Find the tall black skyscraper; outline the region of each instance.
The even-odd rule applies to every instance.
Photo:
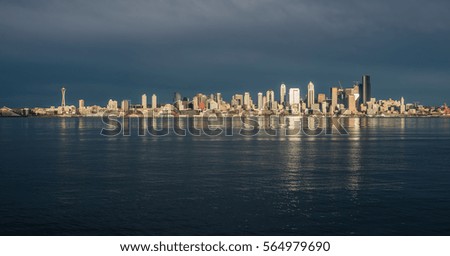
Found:
[[[371,91],[370,76],[368,75],[363,75],[362,78],[362,84],[360,84],[360,96],[361,100],[360,102],[364,104],[369,101],[370,101],[371,97]]]

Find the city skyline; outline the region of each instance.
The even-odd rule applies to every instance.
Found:
[[[237,91],[257,92],[257,88],[278,86],[282,82],[293,87],[302,87],[312,79],[317,90],[324,91],[341,81],[344,86],[352,85],[354,74],[370,73],[377,88],[373,91],[381,98],[401,98],[412,99],[426,105],[442,104],[450,93],[449,53],[446,46],[450,40],[449,26],[450,18],[446,13],[450,3],[443,1],[388,1],[366,2],[342,1],[330,3],[321,1],[203,1],[199,0],[172,2],[160,1],[93,1],[86,3],[67,1],[24,1],[0,2],[0,29],[2,33],[0,48],[1,88],[0,105],[15,107],[26,105],[41,106],[53,104],[53,92],[63,84],[70,87],[73,98],[88,97],[85,102],[102,102],[125,95],[132,97],[153,88],[168,102],[175,90],[188,95],[201,91],[221,91],[227,98]]]
[[[90,91],[93,89],[99,93],[95,87],[86,89],[75,85],[71,86],[67,83],[50,85],[52,89],[61,91],[61,87],[70,87],[72,96],[69,100],[69,104],[76,105],[77,101],[82,98],[94,104],[103,104],[104,101],[113,98],[118,99],[127,95],[125,98],[131,102],[141,102],[141,93],[157,92],[162,101],[170,103],[173,98],[173,93],[177,92],[183,95],[194,95],[200,92],[213,93],[220,92],[226,98],[230,98],[236,93],[241,93],[248,92],[255,95],[263,88],[267,90],[274,90],[277,101],[280,101],[280,85],[283,84],[288,88],[299,88],[306,93],[301,96],[302,99],[307,101],[308,85],[311,81],[314,85],[314,89],[324,93],[328,96],[328,90],[333,87],[348,87],[358,83],[363,84],[363,79],[350,79],[352,82],[345,82],[338,80],[330,85],[318,84],[315,82],[321,79],[307,80],[306,84],[302,84],[297,82],[291,83],[283,82],[286,80],[281,80],[278,85],[267,86],[263,85],[254,85],[252,82],[252,87],[244,85],[241,89],[237,88],[235,92],[231,88],[236,88],[232,86],[225,86],[221,88],[217,86],[211,87],[199,86],[199,88],[206,88],[201,91],[194,88],[185,89],[182,91],[183,86],[179,86],[179,91],[176,86],[170,87],[176,91],[170,91],[166,88],[158,86],[144,86],[143,91],[131,90],[125,90],[120,93],[107,94],[111,91],[105,89],[103,95],[93,94],[86,94],[84,90]],[[36,106],[42,107],[47,105],[49,106],[53,105],[58,106],[55,101],[54,92],[50,95],[42,95],[42,97],[29,97],[24,104],[22,100],[16,101],[4,100],[10,98],[6,93],[2,94],[0,98],[0,105],[17,108],[24,107],[29,107],[33,104],[31,102],[36,102]],[[386,99],[390,98],[394,99],[404,97],[414,103],[429,106],[439,106],[447,103],[447,97],[442,96],[443,101],[431,100],[432,103],[427,103],[420,101],[421,96],[413,97],[403,96],[410,95],[407,90],[403,93],[396,90],[392,90],[393,94],[389,93],[389,89],[385,91],[380,91],[378,83],[375,91],[376,95],[384,95]],[[289,101],[289,94],[286,90],[285,97],[285,102]],[[9,101],[11,104],[4,104]],[[58,98],[59,102],[62,99]]]
[[[299,101],[304,101],[309,109],[311,107],[309,103],[309,95],[311,94],[313,103],[319,101],[320,93],[328,100],[333,100],[333,88],[349,88],[353,86],[358,85],[361,92],[360,97],[361,104],[371,100],[373,93],[371,89],[370,75],[364,74],[360,80],[353,80],[353,84],[345,86],[339,81],[334,85],[327,88],[322,88],[318,91],[316,91],[317,86],[313,81],[309,81],[306,86],[298,85],[286,85],[283,81],[277,86],[259,88],[254,91],[236,91],[225,96],[220,90],[215,92],[209,91],[204,92],[193,89],[194,94],[185,94],[179,91],[172,92],[167,95],[159,94],[159,91],[155,88],[151,88],[139,95],[122,95],[118,97],[109,97],[105,95],[103,98],[121,100],[125,100],[129,102],[129,104],[138,104],[145,101],[150,105],[151,96],[147,98],[146,93],[157,94],[159,98],[159,103],[171,104],[184,98],[190,100],[198,93],[205,93],[206,95],[219,93],[223,99],[231,98],[235,95],[240,93],[244,94],[255,95],[254,100],[255,104],[260,101],[258,94],[262,93],[266,94],[269,91],[273,91],[273,99],[281,104],[291,104],[291,100],[299,103]],[[59,88],[62,94],[62,98],[59,98],[61,104],[52,103],[47,106],[64,106],[66,101],[65,95],[67,84],[62,84]],[[70,98],[68,105],[74,105],[81,100],[83,100],[83,106],[86,101],[85,98],[89,98],[89,94],[83,94],[85,95],[78,99]],[[441,106],[447,103],[446,101],[436,105],[430,104],[425,104],[413,99],[407,99],[411,103],[429,106]],[[39,105],[35,106],[29,105],[24,105],[20,106],[16,105],[11,105],[15,108],[46,107]],[[365,95],[363,89],[367,87],[367,83],[369,88],[369,94]],[[98,105],[103,106],[103,102],[91,102],[91,105]],[[294,92],[291,90],[296,90],[295,95],[295,99],[290,97]],[[388,97],[384,99],[397,99],[394,97]],[[368,76],[368,82],[364,79]],[[400,96],[401,99],[406,97]],[[303,90],[304,94],[300,94]],[[170,98],[173,100],[166,100]],[[79,93],[74,95],[79,95]]]
[[[310,80],[302,98],[302,88],[290,87],[283,83],[279,85],[278,95],[273,89],[261,90],[256,95],[247,91],[234,93],[228,101],[221,92],[213,92],[209,93],[199,92],[194,95],[184,95],[179,92],[174,92],[172,100],[168,102],[161,101],[156,92],[152,92],[150,101],[146,93],[141,94],[140,101],[134,102],[125,96],[121,98],[110,98],[106,104],[93,103],[89,104],[83,98],[78,100],[78,106],[71,104],[66,104],[66,87],[61,87],[61,104],[57,106],[53,105],[45,107],[28,106],[14,109],[6,107],[1,108],[0,116],[94,116],[101,116],[105,114],[114,114],[125,116],[147,115],[152,117],[167,116],[202,116],[209,111],[216,114],[235,115],[274,115],[281,116],[290,115],[294,116],[313,115],[338,116],[446,116],[450,114],[450,110],[445,103],[439,106],[425,106],[413,101],[409,102],[403,97],[397,99],[390,97],[386,99],[377,99],[376,95],[372,94],[371,76],[366,74],[361,76],[361,82],[356,80],[351,87],[343,87],[339,80],[339,86],[333,86],[329,88],[329,93],[316,90],[314,83]]]

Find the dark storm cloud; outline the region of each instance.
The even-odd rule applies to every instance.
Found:
[[[109,98],[138,100],[142,93],[157,93],[167,101],[175,90],[189,96],[199,91],[206,93],[221,91],[227,96],[234,92],[265,90],[278,87],[283,80],[289,86],[300,86],[303,90],[309,80],[313,80],[320,91],[328,92],[328,87],[340,80],[347,86],[366,72],[372,75],[374,95],[380,98],[405,96],[410,101],[416,100],[436,104],[442,103],[450,92],[449,31],[450,18],[446,13],[450,6],[446,1],[205,1],[0,1],[0,51],[1,85],[0,105],[40,105],[57,104],[59,87],[64,83],[68,89],[68,98],[74,102],[79,98],[85,98],[88,103],[104,104]]]

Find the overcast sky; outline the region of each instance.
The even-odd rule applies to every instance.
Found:
[[[302,97],[310,80],[316,85],[316,92],[329,92],[329,88],[341,81],[343,86],[349,86],[364,74],[370,74],[372,81],[372,96],[379,98],[399,98],[404,95],[407,102],[418,102],[437,105],[450,100],[450,1],[426,0],[381,1],[257,0],[182,0],[138,1],[96,0],[86,1],[18,0],[0,1],[0,106],[47,106],[60,104],[60,88],[64,85],[67,89],[67,104],[77,104],[79,98],[85,99],[87,105],[96,104],[105,105],[108,99],[140,101],[140,95],[156,93],[163,101],[170,101],[175,90],[188,98],[198,92],[209,93],[222,92],[228,101],[232,94],[248,91],[255,97],[257,92],[274,88],[278,99],[279,86],[283,81],[288,87],[301,87]]]

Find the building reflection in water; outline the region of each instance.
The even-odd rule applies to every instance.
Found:
[[[296,141],[286,140],[282,145],[280,155],[281,155],[282,163],[285,165],[281,174],[282,186],[289,191],[294,192],[301,190],[303,186],[308,186],[301,178],[302,172],[301,157],[303,157],[302,146],[301,141]]]
[[[405,118],[403,117],[401,118],[400,119],[400,127],[403,133],[403,131],[404,131],[406,127],[404,126],[406,126],[405,123]]]
[[[348,164],[350,172],[348,179],[348,183],[347,187],[351,192],[353,198],[356,199],[358,198],[358,192],[360,189],[359,185],[361,181],[361,175],[362,167],[361,158],[362,150],[361,146],[360,135],[357,135],[357,137],[353,137],[350,141],[349,151],[347,155],[348,160]]]
[[[61,129],[65,130],[65,129],[69,128],[67,126],[67,123],[66,118],[60,118],[60,125]]]

